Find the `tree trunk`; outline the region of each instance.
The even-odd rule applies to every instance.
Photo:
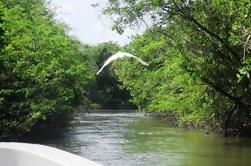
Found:
[[[234,105],[233,108],[232,108],[227,116],[226,121],[225,119],[224,130],[224,135],[222,136],[227,137],[229,133],[228,134],[228,129],[231,118],[233,114],[237,107],[238,106]]]

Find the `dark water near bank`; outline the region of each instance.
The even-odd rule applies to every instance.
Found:
[[[147,117],[140,113],[109,113],[99,113],[81,114],[76,118],[81,122],[73,128],[70,128],[61,136],[57,138],[47,138],[46,141],[41,140],[37,142],[53,146],[69,151],[100,163],[106,166],[132,166],[136,165],[149,166],[211,166],[247,166],[251,165],[251,142],[249,139],[225,138],[215,135],[207,135],[202,132],[191,130],[181,129],[169,127],[166,122]]]

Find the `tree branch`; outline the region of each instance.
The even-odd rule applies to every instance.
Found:
[[[204,77],[203,81],[212,87],[218,92],[222,94],[224,96],[225,96],[231,100],[235,102],[240,102],[239,99],[239,98],[233,96],[227,92],[225,91],[220,87],[216,85],[211,81],[205,78]]]
[[[218,35],[209,30],[208,28],[204,26],[200,23],[193,17],[190,15],[188,15],[173,1],[174,6],[176,6],[172,9],[175,10],[176,10],[178,15],[189,21],[193,23],[202,30],[208,34],[212,37],[216,39],[225,46],[228,51],[234,56],[236,60],[238,60],[239,63],[241,63],[241,58],[238,57],[238,55],[226,42]],[[167,8],[165,11],[168,12]]]

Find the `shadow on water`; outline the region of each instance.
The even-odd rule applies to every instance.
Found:
[[[154,119],[146,116],[142,113],[126,112],[112,112],[106,111],[87,114],[86,112],[75,117],[78,122],[73,127],[69,127],[60,134],[57,130],[51,131],[44,135],[41,132],[36,139],[31,142],[41,143],[60,148],[99,162],[107,166],[128,165],[133,165],[181,166],[210,166],[214,165],[243,166],[248,166],[251,162],[251,143],[250,139],[231,138],[226,138],[216,135],[208,135],[202,132],[195,130],[190,130],[171,127],[164,121]]]

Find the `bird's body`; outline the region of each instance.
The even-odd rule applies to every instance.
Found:
[[[148,66],[148,63],[133,55],[129,53],[125,52],[119,52],[115,54],[110,57],[106,60],[104,64],[96,74],[98,75],[104,68],[105,67],[113,61],[119,59],[126,57],[133,58],[134,58],[140,62],[142,64]]]

